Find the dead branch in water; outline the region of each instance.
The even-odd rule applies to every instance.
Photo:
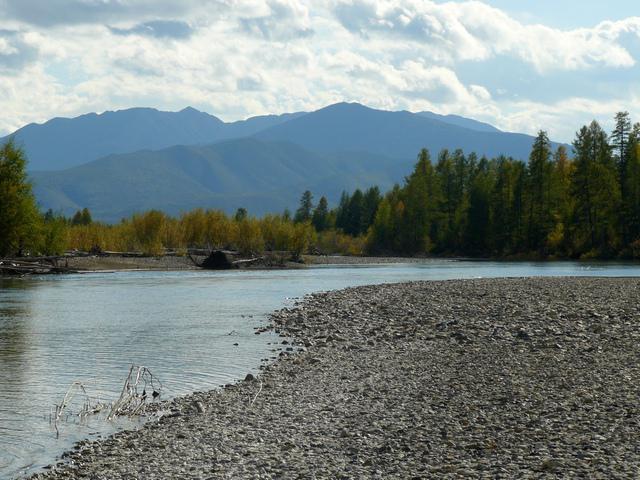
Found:
[[[97,413],[104,409],[106,405],[99,402],[93,402],[87,392],[85,386],[80,382],[74,381],[67,390],[60,405],[54,405],[55,410],[53,416],[50,416],[50,422],[54,427],[56,431],[56,437],[59,436],[58,422],[62,421],[63,415],[77,394],[82,394],[84,398],[82,406],[80,410],[76,415],[82,420],[86,418],[88,415]]]
[[[159,398],[162,390],[162,384],[151,372],[147,367],[131,365],[119,397],[116,401],[108,404],[92,400],[82,382],[74,381],[67,390],[60,404],[54,405],[54,410],[48,419],[56,431],[56,437],[59,436],[58,423],[73,416],[78,417],[81,421],[92,415],[108,409],[107,420],[112,420],[120,416],[134,417],[143,414],[149,397],[153,400]],[[78,412],[70,412],[69,407],[77,395],[83,395],[83,403]],[[151,393],[146,393],[149,388]]]
[[[131,365],[128,376],[125,381],[119,398],[112,406],[107,419],[110,420],[118,416],[134,416],[141,413],[146,403],[148,397],[147,390],[147,386],[152,389],[151,396],[153,400],[159,397],[162,389],[162,384],[151,372],[147,367]],[[142,392],[138,392],[139,387],[142,387]]]

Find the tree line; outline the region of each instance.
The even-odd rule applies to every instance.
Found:
[[[379,204],[373,224],[368,233],[368,250],[373,253],[436,254],[479,256],[531,256],[547,258],[640,258],[640,123],[632,125],[628,112],[619,112],[615,118],[615,128],[609,136],[595,120],[576,133],[572,157],[564,146],[553,149],[546,132],[540,131],[533,144],[528,163],[503,156],[492,159],[462,152],[443,150],[433,162],[427,150],[421,151],[414,169],[402,186],[396,185]]]
[[[88,209],[79,210],[69,219],[50,210],[43,215],[39,212],[25,172],[26,160],[23,152],[10,141],[0,148],[0,256],[15,254],[57,254],[69,249],[88,250],[140,251],[159,255],[167,249],[210,248],[228,248],[251,254],[265,250],[291,251],[298,255],[309,251],[356,254],[455,255],[490,257],[593,258],[640,258],[640,124],[632,125],[628,112],[617,113],[614,131],[609,136],[596,121],[577,131],[571,154],[563,145],[554,150],[546,132],[539,131],[527,162],[503,156],[491,159],[458,151],[442,150],[434,160],[427,150],[421,150],[411,175],[384,195],[375,187],[342,194],[338,205],[332,209],[324,196],[315,204],[311,191],[304,191],[297,211],[254,218],[243,207],[230,216],[218,210],[197,209],[172,217],[156,210],[136,214],[114,225],[94,222]]]

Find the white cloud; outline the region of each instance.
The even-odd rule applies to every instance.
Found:
[[[268,39],[287,40],[307,37],[313,35],[308,7],[296,0],[267,0],[263,6],[267,7],[266,11],[259,12],[264,9],[258,9],[259,14],[250,16],[241,16],[239,20],[242,27],[246,32]]]
[[[499,128],[534,133],[541,126],[550,130],[552,137],[569,140],[586,115],[608,118],[620,107],[640,118],[639,89],[631,79],[604,89],[608,75],[638,71],[640,17],[602,23],[591,28],[564,31],[539,25],[524,25],[498,10],[476,1],[438,4],[427,0],[182,0],[0,0],[0,20],[6,29],[0,31],[0,132],[7,133],[26,123],[58,117],[141,105],[178,110],[189,104],[229,120],[260,114],[315,109],[337,101],[357,101],[377,108],[419,110],[461,114],[496,124]],[[489,62],[519,63],[519,75],[550,79],[568,76],[554,86],[560,99],[543,100],[521,88],[517,98],[511,88],[521,80],[514,75],[510,85],[494,85],[491,78],[479,74]],[[593,85],[593,92],[615,89],[613,100],[586,96],[578,100],[570,82]],[[508,77],[513,73],[507,67],[499,76]]]
[[[498,127],[504,130],[533,134],[542,129],[553,133],[556,138],[569,143],[573,141],[576,132],[581,126],[589,123],[594,119],[599,121],[605,130],[611,131],[613,127],[613,119],[615,112],[624,111],[631,112],[636,121],[640,121],[640,96],[635,95],[625,100],[596,100],[580,97],[570,97],[554,103],[542,103],[528,100],[508,103],[502,106],[502,112],[494,121]]]
[[[640,39],[640,16],[617,22],[605,22],[593,28],[564,31],[539,25],[523,25],[499,10],[477,1],[438,4],[427,0],[354,0],[335,2],[334,13],[343,26],[352,32],[369,37],[383,35],[389,39],[400,38],[412,42],[419,53],[449,63],[468,60],[481,61],[497,55],[508,55],[531,64],[540,72],[555,69],[575,70],[601,65],[612,67],[627,67],[635,65],[635,60],[628,51],[616,42],[622,33],[631,33]]]
[[[58,0],[0,0],[0,19],[3,17],[33,25],[45,27],[80,24],[108,23],[112,22],[153,20],[159,18],[171,18],[186,15],[196,9],[215,8],[225,7],[225,2],[216,0]]]

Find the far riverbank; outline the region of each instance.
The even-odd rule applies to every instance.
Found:
[[[160,256],[156,257],[128,256],[107,256],[94,255],[79,257],[71,257],[63,261],[69,268],[83,272],[102,271],[138,270],[195,270],[199,269],[188,256]],[[262,269],[267,268],[303,268],[307,265],[356,265],[421,263],[428,262],[429,258],[407,257],[381,257],[334,255],[303,255],[300,262],[287,261],[277,266],[266,266],[262,264],[242,268]],[[205,257],[195,255],[194,260],[201,262]]]

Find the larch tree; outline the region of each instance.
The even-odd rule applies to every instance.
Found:
[[[626,191],[628,183],[625,177],[628,173],[627,166],[630,154],[630,138],[632,127],[629,113],[625,111],[619,112],[615,115],[615,126],[610,137],[612,147],[617,171],[618,182],[621,198],[626,198]],[[629,241],[630,235],[628,227],[630,220],[627,210],[624,205],[620,212],[620,224],[622,228],[622,236],[625,243]]]
[[[26,167],[27,161],[23,151],[10,140],[0,148],[0,256],[26,253],[30,249],[37,248],[39,240],[39,233],[41,220],[31,186],[26,173]]]
[[[574,142],[575,158],[575,165],[572,181],[572,193],[575,199],[574,222],[578,251],[592,255],[606,255],[614,245],[616,239],[617,209],[619,205],[620,193],[616,179],[616,172],[607,135],[597,122],[593,121],[589,126],[582,127],[578,133]]]
[[[551,144],[545,131],[540,131],[534,141],[527,170],[526,194],[527,208],[527,237],[529,249],[534,250],[539,249],[543,244],[552,227],[553,223],[550,212],[550,194],[552,169],[551,156]]]
[[[402,236],[406,250],[411,253],[423,253],[431,251],[437,236],[437,224],[441,199],[441,194],[437,176],[431,162],[429,152],[423,148],[419,155],[413,173],[407,178],[404,193],[404,218]]]

